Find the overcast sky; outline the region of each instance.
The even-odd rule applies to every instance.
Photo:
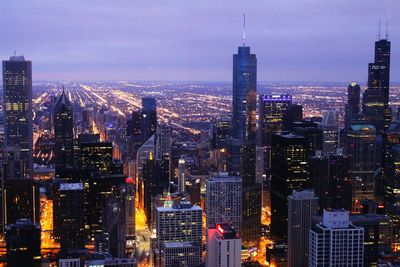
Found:
[[[33,61],[33,76],[35,80],[165,80],[232,81],[232,55],[242,43],[242,13],[246,11],[246,31],[247,43],[258,57],[258,81],[365,81],[367,77],[367,64],[373,61],[374,42],[378,37],[378,22],[382,19],[382,37],[385,32],[385,22],[389,23],[389,38],[392,42],[392,80],[400,81],[400,0],[258,0],[141,0],[0,0],[0,57],[5,60],[15,51]]]

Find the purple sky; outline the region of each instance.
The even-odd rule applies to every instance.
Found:
[[[15,50],[33,61],[34,80],[178,80],[231,81],[232,55],[242,43],[242,13],[247,12],[247,43],[258,56],[258,80],[263,81],[365,81],[367,77],[367,63],[373,61],[373,48],[378,32],[378,21],[382,20],[383,35],[385,22],[389,23],[389,38],[392,42],[392,81],[400,81],[400,0],[285,0],[279,1],[251,0],[89,0],[1,0],[0,5],[0,59],[7,59]]]

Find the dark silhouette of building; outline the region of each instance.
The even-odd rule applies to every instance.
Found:
[[[291,105],[292,101],[292,95],[261,95],[259,99],[259,128],[260,132],[259,145],[271,145],[271,137],[273,133],[283,132],[284,128],[284,120],[287,108]]]
[[[303,120],[303,109],[302,105],[296,104],[290,104],[286,109],[286,111],[283,120],[284,130],[286,131],[290,131],[294,122],[302,122]]]
[[[360,112],[360,95],[361,89],[359,85],[355,82],[351,82],[353,83],[350,83],[347,89],[347,103],[345,107],[345,129],[347,130],[350,126],[356,115],[357,116]]]
[[[33,178],[33,158],[32,151],[33,145],[32,110],[32,70],[31,61],[26,61],[23,56],[11,56],[9,60],[3,61],[3,107],[5,122],[4,128],[5,134],[5,148],[14,147],[19,150],[20,159],[23,164],[22,169],[23,170],[22,177],[29,178]]]
[[[353,211],[358,211],[361,205],[361,201],[365,199],[374,200],[374,191],[375,181],[374,176],[376,168],[376,131],[374,126],[370,125],[352,125],[348,131],[347,138],[346,152],[350,157],[350,161],[349,172],[352,183]]]
[[[315,191],[319,199],[319,210],[328,209],[343,209],[350,210],[352,206],[352,197],[351,182],[349,174],[349,168],[350,160],[349,156],[343,154],[340,152],[338,153],[322,156],[321,154],[311,157],[309,161],[309,168],[310,172],[311,186]]]
[[[142,108],[141,121],[141,125],[142,143],[146,142],[156,131],[157,127],[157,112],[156,107],[157,109],[156,99],[151,97],[143,97],[142,100]]]
[[[380,132],[388,128],[391,122],[391,111],[389,105],[390,68],[390,41],[387,41],[387,35],[385,39],[381,39],[375,42],[375,58],[374,63],[369,63],[368,68],[368,87],[363,96],[363,114],[365,117],[368,124],[374,125],[377,131]]]
[[[297,135],[301,135],[305,137],[307,142],[308,155],[310,156],[315,155],[316,151],[322,151],[323,149],[323,130],[320,126],[319,128],[319,123],[311,121],[305,121],[301,122],[296,122],[292,124],[292,130],[291,132]]]
[[[54,124],[55,146],[55,158],[56,162],[55,167],[56,171],[56,175],[59,175],[63,170],[75,167],[74,166],[74,153],[73,118],[73,111],[71,103],[66,94],[65,94],[64,87],[62,92],[55,104],[54,111]]]
[[[20,219],[28,219],[35,223],[39,223],[40,219],[40,212],[39,189],[38,185],[36,185],[33,179],[9,179],[4,181],[3,200],[3,225],[4,227],[10,224],[16,223]]]
[[[27,219],[21,219],[12,224],[8,225],[5,232],[5,236],[7,256],[7,267],[19,267],[24,266],[41,267],[41,234],[40,225],[37,223],[33,223]]]
[[[111,173],[112,165],[113,164],[112,157],[112,152],[113,148],[112,143],[108,142],[89,142],[87,143],[81,143],[79,146],[79,162],[81,170],[90,171],[94,173],[107,173],[107,174]]]
[[[304,136],[289,134],[274,134],[271,139],[272,143],[271,164],[271,234],[276,240],[285,241],[286,243],[287,233],[288,203],[287,198],[292,192],[292,190],[298,190],[308,188],[309,183],[308,162],[308,148],[307,140]]]
[[[59,240],[62,253],[68,254],[70,251],[83,249],[85,244],[85,203],[83,183],[67,183],[61,182],[52,184],[55,188],[54,192],[53,209],[54,236]]]

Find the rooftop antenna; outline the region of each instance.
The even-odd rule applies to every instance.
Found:
[[[386,26],[385,39],[388,40],[388,35],[389,37],[388,30],[388,23],[386,20]]]
[[[381,20],[379,20],[379,25],[378,36],[378,40],[382,39],[381,38]]]
[[[247,14],[243,13],[243,46],[246,46],[246,37],[245,33],[246,21],[246,15]]]

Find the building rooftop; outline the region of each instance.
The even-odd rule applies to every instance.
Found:
[[[157,211],[162,212],[172,211],[183,210],[197,210],[202,211],[201,207],[194,205],[194,206],[189,202],[185,201],[181,201],[180,203],[175,204],[171,207],[157,207]]]
[[[197,247],[199,246],[195,243],[191,242],[163,242],[163,246],[166,248],[184,248]]]

